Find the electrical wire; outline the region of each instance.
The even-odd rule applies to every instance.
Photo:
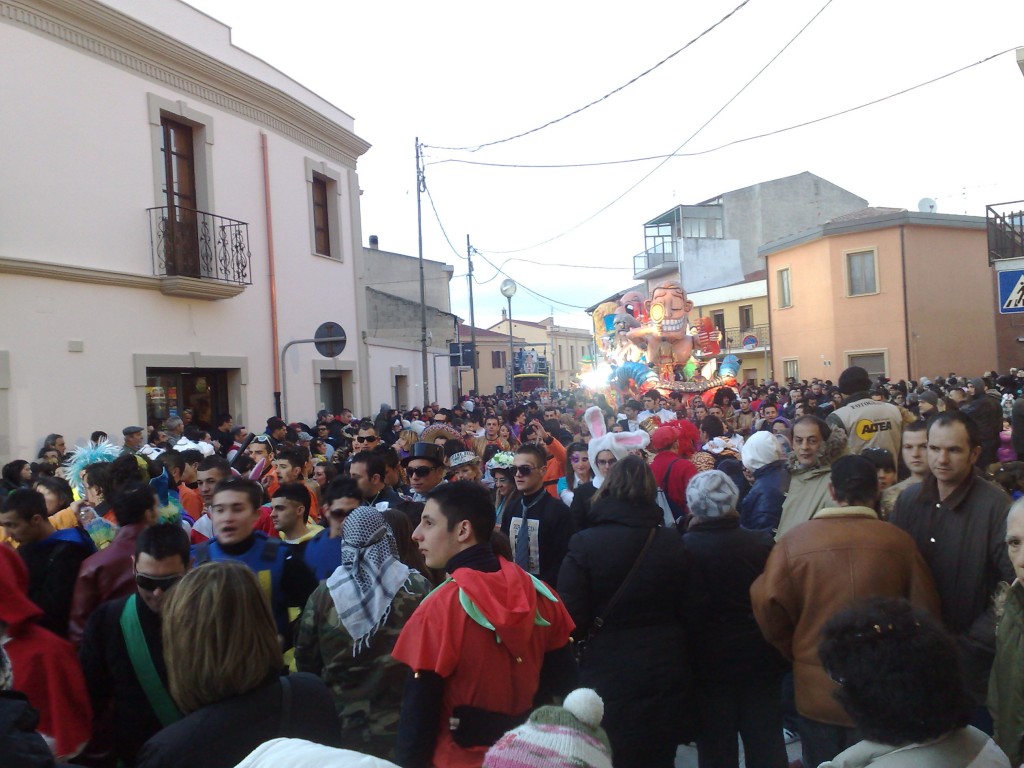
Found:
[[[588,309],[588,306],[581,305],[577,305],[558,300],[540,293],[533,289],[516,280],[506,273],[492,262],[482,253],[478,252],[478,255],[489,265],[496,270],[496,274],[502,274],[514,280],[519,287],[539,298],[551,303],[576,309]]]
[[[426,194],[440,229],[447,243],[455,255],[464,260],[469,257],[460,253],[453,245],[442,223],[428,185],[426,185],[424,176],[421,183],[421,188]]]
[[[617,160],[578,163],[550,164],[501,163],[469,160],[458,158],[448,158],[431,161],[426,165],[437,165],[445,163],[452,163],[503,168],[550,169],[583,168],[635,163],[680,157],[693,157],[713,153],[732,146],[780,134],[822,122],[867,108],[941,81],[1014,51],[1022,46],[1016,46],[999,52],[931,79],[861,104],[826,115],[782,128],[731,141],[708,149],[691,152],[676,152],[669,154]]]
[[[669,155],[664,157],[656,166],[646,173],[636,182],[607,204],[594,213],[565,231],[533,245],[515,249],[502,250],[488,249],[489,253],[501,255],[519,253],[542,246],[560,239],[593,220],[624,198],[665,165],[674,154],[678,152],[698,135],[727,108],[775,62],[831,4],[834,0],[827,0],[824,4],[771,59],[692,134]]]
[[[628,87],[654,71],[690,47],[723,23],[748,4],[751,0],[743,0],[737,6],[718,21],[681,47],[627,82],[595,100],[558,118],[549,121],[537,127],[509,137],[472,146],[454,147],[423,145],[424,147],[446,151],[463,151],[476,152],[483,148],[505,143],[533,134],[576,115],[596,105]]]

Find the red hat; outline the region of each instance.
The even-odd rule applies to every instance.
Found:
[[[653,431],[650,441],[650,447],[653,451],[658,452],[668,449],[678,441],[680,434],[678,429],[672,426],[662,426]]]

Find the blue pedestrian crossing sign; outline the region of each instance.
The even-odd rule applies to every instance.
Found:
[[[999,302],[999,313],[1004,314],[1019,313],[1024,312],[1024,270],[1007,270],[998,272]]]

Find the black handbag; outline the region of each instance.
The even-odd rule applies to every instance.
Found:
[[[590,643],[603,627],[630,582],[644,559],[652,544],[658,529],[652,528],[641,550],[628,573],[606,606],[603,612],[594,619],[585,637],[574,642],[574,651],[578,662],[582,662],[586,649]]]

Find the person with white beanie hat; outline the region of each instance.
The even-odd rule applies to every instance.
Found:
[[[755,432],[744,444],[741,451],[741,457],[745,470],[753,476],[752,485],[739,507],[741,525],[746,529],[775,531],[778,527],[785,498],[784,486],[786,479],[785,461],[779,442],[771,432]]]

